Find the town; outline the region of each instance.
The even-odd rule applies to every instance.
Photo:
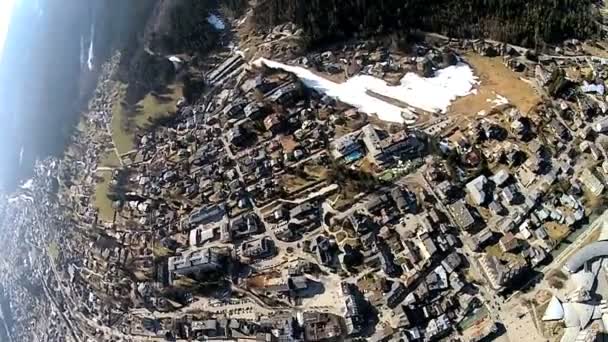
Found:
[[[1,307],[9,341],[169,341],[204,340],[317,341],[361,338],[372,341],[486,341],[503,336],[538,341],[564,335],[562,341],[592,341],[601,331],[591,322],[604,316],[577,319],[575,324],[541,326],[564,318],[565,306],[553,295],[535,305],[528,297],[540,287],[559,290],[582,273],[589,274],[587,293],[605,269],[588,261],[607,254],[601,248],[608,169],[608,122],[604,80],[608,77],[607,60],[585,52],[579,41],[567,41],[552,56],[494,41],[450,39],[430,33],[408,53],[392,48],[382,40],[356,41],[287,61],[253,58],[235,48],[226,52],[204,72],[206,89],[194,102],[181,97],[175,103],[175,115],[155,120],[136,134],[132,148],[124,152],[115,139],[114,73],[120,53],[106,63],[96,93],[65,157],[47,159],[38,163],[35,177],[3,200],[2,247],[9,252],[2,260],[3,298],[12,304]],[[501,94],[477,73],[475,61],[492,61],[517,84]],[[406,81],[429,87],[426,95],[407,93]],[[575,247],[594,242],[596,250],[574,253]],[[187,68],[188,60],[172,58],[176,69]],[[593,301],[590,295],[570,299],[577,304]],[[517,330],[524,320],[532,327]]]

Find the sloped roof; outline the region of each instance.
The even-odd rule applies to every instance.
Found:
[[[561,339],[560,342],[575,342],[578,335],[580,331],[580,327],[576,326],[574,327],[569,327],[564,330],[564,334]]]
[[[603,223],[602,221],[600,231],[600,235],[598,239],[598,241],[601,241],[608,240],[608,223],[607,225],[604,221]]]
[[[580,320],[578,316],[578,313],[574,307],[572,303],[564,303],[563,305],[564,317],[564,321],[565,325],[567,328],[574,327],[580,328]]]
[[[557,297],[553,296],[542,318],[543,321],[547,321],[560,320],[564,317],[564,309],[561,302],[560,301]]]
[[[587,291],[591,290],[595,282],[596,276],[594,273],[583,270],[578,272],[571,275],[571,282],[575,284],[577,289],[582,289]]]
[[[585,329],[589,324],[593,316],[594,308],[595,310],[595,305],[591,305],[583,303],[573,303],[572,305],[576,311],[580,321],[580,325],[581,329]]]

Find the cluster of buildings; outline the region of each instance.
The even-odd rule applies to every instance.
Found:
[[[2,243],[11,251],[10,243],[20,246],[2,262],[0,307],[6,332],[15,340],[35,340],[32,336],[47,336],[46,340],[162,340],[247,339],[259,341],[325,341],[359,337],[372,341],[431,341],[462,338],[464,323],[500,294],[511,291],[528,272],[547,262],[555,248],[573,231],[581,227],[608,184],[604,87],[605,69],[600,60],[588,59],[594,82],[582,81],[565,72],[577,59],[538,58],[533,64],[528,53],[518,48],[484,41],[450,41],[443,50],[418,45],[414,56],[398,56],[380,44],[369,42],[299,58],[297,62],[333,77],[363,73],[395,81],[409,69],[429,77],[436,67],[456,64],[455,49],[470,49],[485,55],[504,55],[506,65],[534,79],[538,91],[552,98],[530,114],[504,104],[495,113],[462,125],[450,124],[452,117],[418,129],[382,122],[310,89],[290,73],[250,65],[236,52],[206,73],[207,90],[191,104],[180,98],[175,115],[136,134],[135,150],[118,157],[120,164],[109,172],[113,218],[102,217],[94,201],[102,156],[115,151],[112,139],[113,81],[118,56],[104,67],[101,81],[85,119],[85,131],[76,131],[70,151],[63,159],[50,159],[38,164],[36,178],[12,197],[3,199]],[[493,310],[476,341],[496,333],[495,322],[501,318]],[[553,300],[548,318],[563,319],[564,305]],[[567,271],[576,274],[582,263],[574,260]],[[33,322],[41,316],[57,318],[43,324]],[[475,274],[486,281],[473,283]]]

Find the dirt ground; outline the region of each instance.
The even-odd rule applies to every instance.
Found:
[[[560,241],[564,239],[571,233],[570,229],[564,225],[553,222],[549,222],[545,224],[545,230],[546,228],[548,234],[552,239],[556,241]]]
[[[477,89],[477,94],[462,97],[453,102],[448,110],[448,114],[471,116],[476,114],[482,110],[489,113],[494,105],[491,101],[497,98],[498,95],[505,97],[523,113],[529,112],[541,99],[533,87],[520,79],[520,75],[507,68],[503,63],[501,57],[490,58],[471,53],[465,55],[465,60],[473,67],[475,74],[479,77],[480,84]]]
[[[584,52],[592,55],[604,58],[608,58],[608,47],[606,43],[600,41],[595,44],[591,44],[586,42],[582,44],[583,50]],[[596,45],[597,43],[597,46],[593,46]]]

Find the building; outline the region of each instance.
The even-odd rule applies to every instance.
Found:
[[[364,314],[365,310],[363,303],[364,299],[358,295],[358,291],[355,290],[355,285],[344,282],[341,285],[343,294],[345,298],[346,312],[344,316],[345,321],[346,333],[349,335],[358,334],[362,329],[365,322]]]
[[[256,120],[261,118],[264,114],[261,105],[257,103],[253,102],[245,106],[244,111],[245,117],[246,117],[252,120]]]
[[[463,229],[468,229],[472,227],[475,222],[475,220],[468,208],[464,200],[460,200],[449,206],[450,211],[451,211],[455,221],[458,226]]]
[[[485,192],[484,188],[487,182],[487,178],[483,175],[479,176],[467,184],[466,187],[467,192],[473,201],[476,205],[480,205],[484,203],[486,198]]]
[[[277,133],[281,131],[282,127],[283,120],[281,115],[277,113],[273,113],[275,114],[268,115],[264,120],[264,125],[266,129],[267,130],[272,132],[276,134]]]
[[[400,281],[395,281],[392,286],[391,290],[389,292],[386,297],[387,306],[392,309],[397,307],[404,300],[408,293],[404,285]]]
[[[237,125],[233,127],[226,133],[226,137],[228,141],[229,142],[236,146],[240,146],[245,141],[246,135],[240,125]]]
[[[355,155],[362,155],[362,146],[359,140],[359,134],[355,133],[353,134],[349,134],[336,139],[332,143],[332,154],[335,159],[340,159],[344,158],[345,162],[350,157],[351,160]]]
[[[594,131],[598,132],[599,133],[603,133],[608,131],[608,118],[604,118],[594,123],[593,126]]]
[[[270,91],[266,96],[269,101],[277,103],[283,105],[288,105],[298,98],[299,89],[298,85],[294,83],[287,83]]]
[[[220,204],[216,205],[213,205],[200,208],[194,211],[187,220],[187,221],[190,226],[194,226],[218,221],[222,219],[226,212],[224,204]]]
[[[247,238],[251,236],[260,232],[260,228],[259,223],[257,216],[253,213],[249,213],[238,217],[231,221],[229,231],[230,238],[237,240]]]
[[[293,218],[300,219],[304,217],[311,212],[317,208],[310,202],[306,202],[298,205],[290,210],[289,213],[290,218]]]
[[[584,169],[579,176],[579,179],[582,183],[593,195],[598,196],[602,194],[605,188],[604,185],[596,176],[592,171],[588,169]]]
[[[244,257],[251,259],[255,259],[268,257],[274,254],[275,250],[273,242],[270,238],[266,237],[248,242],[244,242],[241,246],[241,252]]]
[[[304,330],[304,339],[307,341],[327,341],[336,339],[342,335],[342,325],[341,318],[338,316],[330,314],[317,312],[304,312],[302,325]]]
[[[189,242],[190,246],[199,246],[203,245],[208,242],[213,240],[216,238],[215,229],[214,227],[208,227],[200,226],[194,229],[189,232]]]
[[[396,159],[404,158],[409,159],[421,156],[425,146],[416,136],[403,131],[395,134],[391,135],[370,125],[366,125],[361,129],[362,135],[362,139],[369,154],[376,162],[377,164],[382,165]]]
[[[225,268],[225,264],[223,256],[218,253],[215,249],[209,248],[195,251],[188,251],[179,256],[170,257],[168,260],[168,265],[169,283],[172,284],[180,275],[197,279],[203,274],[218,271]]]
[[[462,259],[458,253],[456,252],[452,252],[443,260],[442,260],[441,264],[445,270],[449,273],[451,273],[458,269],[462,263]]]
[[[510,252],[518,248],[519,247],[519,243],[516,237],[510,232],[508,232],[499,240],[499,244],[503,252]]]
[[[451,330],[451,323],[446,313],[432,320],[431,320],[427,326],[426,331],[426,335],[428,339],[434,340],[438,339]]]
[[[410,193],[405,193],[400,187],[396,187],[391,190],[391,196],[397,207],[400,212],[403,213],[411,209],[416,210],[416,196]],[[407,199],[406,197],[407,194]]]
[[[501,169],[495,174],[491,177],[491,179],[497,186],[501,186],[509,179],[510,175],[507,170],[503,169]]]
[[[535,78],[537,83],[542,87],[546,86],[549,82],[551,79],[551,73],[545,69],[542,65],[538,64],[535,69]]]
[[[245,107],[245,103],[242,101],[233,101],[233,102],[227,105],[223,110],[223,114],[228,118],[238,118],[242,116],[243,114],[243,108]]]
[[[501,260],[496,257],[485,254],[479,259],[479,263],[492,288],[493,289],[498,292],[504,290],[507,285],[524,271],[526,267],[526,265],[516,260],[506,261]]]
[[[424,260],[427,260],[432,258],[438,250],[435,244],[428,233],[424,233],[419,236],[420,241],[419,246],[420,253]]]

